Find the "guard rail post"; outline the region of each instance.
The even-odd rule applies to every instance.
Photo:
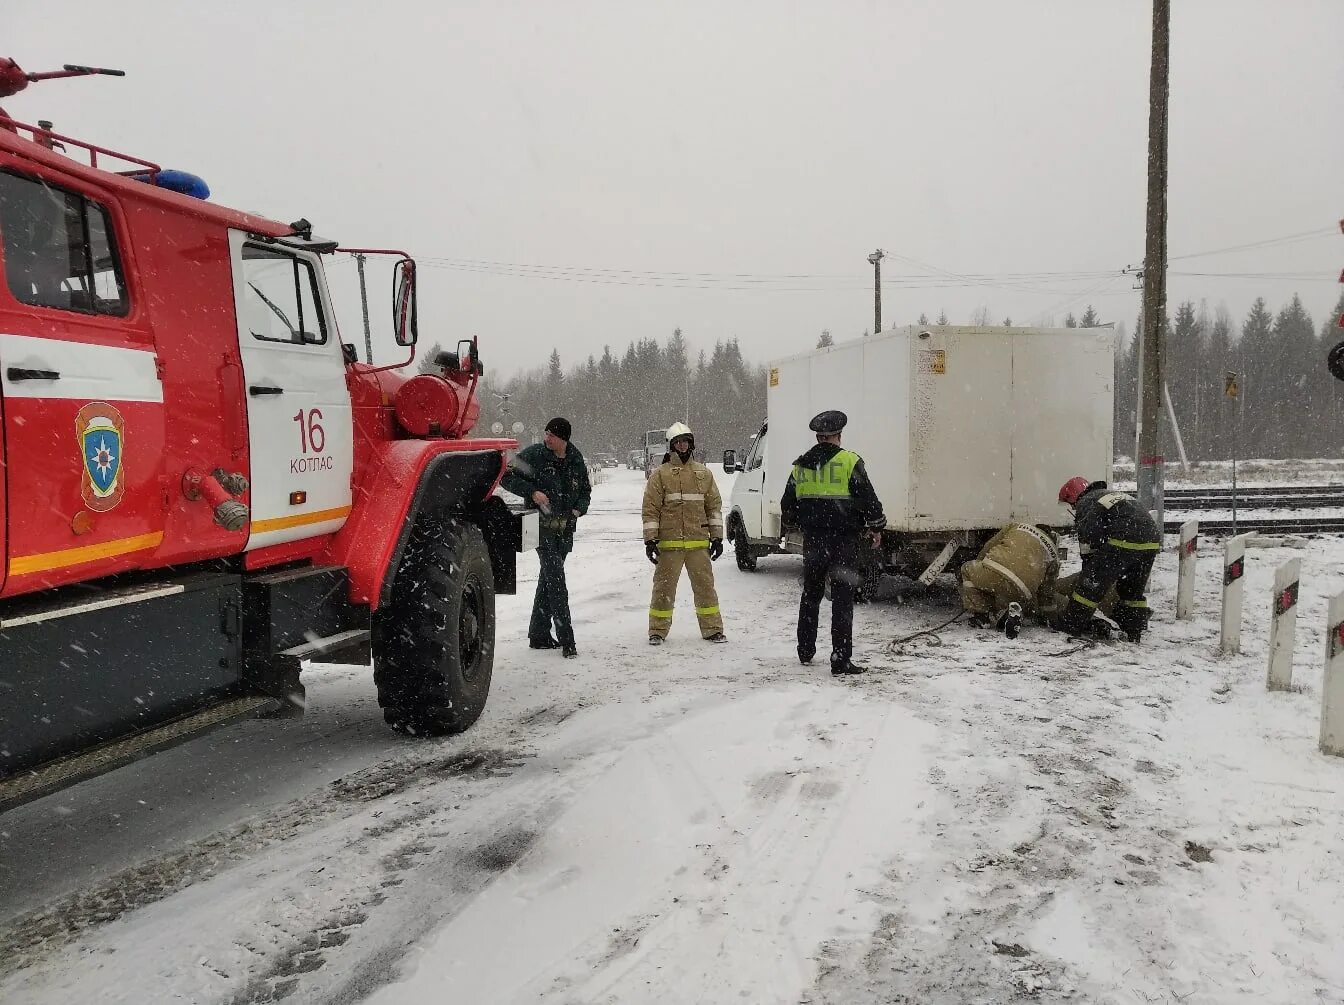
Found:
[[[1178,581],[1176,607],[1176,619],[1181,620],[1191,620],[1194,615],[1194,593],[1199,524],[1197,520],[1191,520],[1183,523],[1180,528],[1180,542],[1178,566]]]
[[[1240,639],[1242,619],[1243,580],[1245,569],[1245,547],[1251,534],[1243,534],[1229,539],[1224,545],[1223,568],[1223,588],[1221,614],[1220,653],[1224,655],[1240,654]]]
[[[1344,592],[1332,597],[1329,603],[1325,644],[1325,663],[1322,687],[1322,708],[1320,742],[1320,750],[1327,755],[1344,756]]]
[[[1267,676],[1266,687],[1272,691],[1286,691],[1291,689],[1296,620],[1301,562],[1300,558],[1293,558],[1282,565],[1276,570],[1272,597]]]

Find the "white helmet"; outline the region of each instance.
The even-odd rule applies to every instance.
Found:
[[[674,440],[681,437],[688,438],[694,446],[694,435],[691,429],[685,424],[681,422],[676,422],[667,429],[666,437],[669,444]]]

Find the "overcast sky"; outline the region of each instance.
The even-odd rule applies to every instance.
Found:
[[[1151,6],[1141,0],[974,0],[786,3],[698,2],[232,2],[66,0],[5,0],[0,18],[9,55],[30,71],[76,62],[121,67],[128,77],[41,83],[4,102],[9,113],[205,176],[218,201],[287,221],[303,216],[341,243],[402,245],[424,260],[420,332],[427,343],[480,334],[486,359],[501,369],[541,364],[554,344],[567,362],[681,327],[694,348],[734,335],[757,361],[810,348],[823,327],[846,339],[872,326],[871,250],[884,247],[885,324],[940,312],[961,323],[980,307],[1019,323],[1059,320],[1093,302],[1104,318],[1133,324],[1140,296],[1119,270],[1142,259]],[[1344,210],[1344,0],[1173,0],[1169,248],[1173,272],[1292,273],[1292,278],[1171,275],[1169,299],[1224,300],[1239,320],[1256,294],[1276,308],[1298,290],[1319,324],[1337,298],[1344,239],[1333,226]],[[1174,257],[1308,232],[1311,237],[1237,253],[1178,259]],[[359,317],[344,316],[344,337],[357,341]]]

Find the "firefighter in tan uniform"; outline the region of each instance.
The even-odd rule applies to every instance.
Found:
[[[720,493],[708,468],[693,459],[694,437],[687,425],[676,423],[668,429],[669,452],[664,462],[651,474],[643,498],[643,535],[648,558],[656,565],[649,616],[649,644],[660,646],[670,631],[677,587],[684,566],[689,576],[701,635],[707,642],[726,643],[711,563],[723,553],[723,528]]]
[[[967,562],[960,571],[961,597],[964,609],[972,615],[972,624],[992,624],[1010,638],[1018,636],[1025,611],[1039,614],[1052,611],[1055,605],[1055,585],[1060,566],[1058,546],[1052,536],[1040,528],[1023,524],[1011,524],[994,535],[982,548],[977,559]]]

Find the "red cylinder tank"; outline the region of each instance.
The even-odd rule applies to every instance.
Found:
[[[398,422],[411,435],[417,437],[457,435],[461,405],[462,392],[445,378],[435,374],[419,374],[407,380],[396,392],[395,411]]]

